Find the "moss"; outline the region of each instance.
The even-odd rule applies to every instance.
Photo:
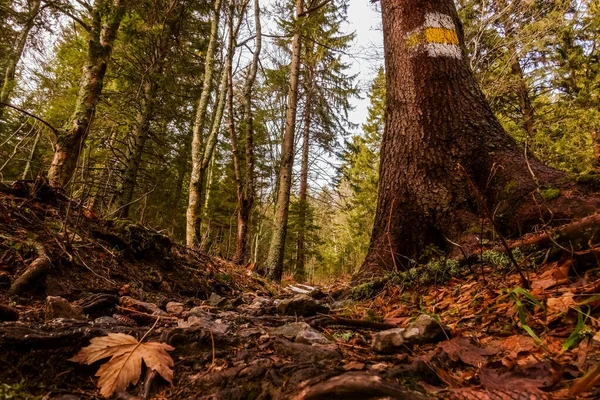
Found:
[[[514,180],[511,180],[506,184],[504,188],[504,192],[508,194],[509,193],[518,186],[518,182]]]
[[[560,189],[552,187],[546,187],[548,188],[544,188],[540,189],[540,194],[544,200],[549,201],[558,198],[561,192]]]
[[[588,173],[589,174],[584,174],[577,177],[576,181],[579,185],[587,187],[594,190],[600,190],[600,174]]]
[[[39,396],[34,396],[30,394],[25,391],[25,387],[23,383],[18,383],[20,384],[15,384],[11,385],[7,384],[0,384],[0,399],[23,400],[38,400],[42,398]]]
[[[374,287],[374,283],[372,282],[369,282],[362,284],[353,288],[351,292],[351,297],[356,300],[367,299],[372,297],[375,293]]]

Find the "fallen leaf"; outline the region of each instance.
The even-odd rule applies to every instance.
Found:
[[[570,310],[568,309],[576,304],[573,298],[574,297],[573,293],[566,292],[561,297],[555,298],[549,298],[547,301],[547,310],[550,315],[555,314],[565,314]]]
[[[100,389],[100,394],[106,398],[110,397],[115,392],[124,391],[130,383],[136,385],[141,375],[142,360],[148,369],[154,370],[163,377],[166,381],[171,382],[173,377],[173,361],[167,352],[175,349],[167,344],[152,342],[140,343],[132,336],[120,333],[109,333],[108,336],[93,338],[90,345],[80,350],[78,354],[69,360],[88,365],[111,356],[110,360],[102,365],[96,374],[99,378],[98,385]]]
[[[518,366],[511,370],[508,370],[499,363],[492,363],[480,370],[479,374],[480,382],[485,389],[510,390],[517,388],[522,391],[535,391],[541,388],[549,388],[561,380],[563,370],[561,366],[550,361],[546,361],[524,366]],[[497,364],[500,367],[496,368]]]
[[[364,369],[365,365],[364,363],[356,361],[352,361],[342,367],[346,371],[356,370],[360,370]]]
[[[527,352],[531,350],[535,347],[535,343],[533,339],[529,336],[518,335],[514,335],[507,338],[503,341],[501,345],[503,350],[509,353],[512,358],[516,358],[520,353]]]
[[[438,345],[453,361],[461,360],[464,363],[472,366],[479,367],[487,362],[486,356],[493,355],[497,353],[499,349],[490,348],[490,349],[480,347],[474,344],[470,338],[462,337],[457,337],[447,341],[443,342]]]

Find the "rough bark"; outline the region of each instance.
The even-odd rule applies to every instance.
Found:
[[[156,84],[151,80],[155,77],[151,76],[146,79],[143,86],[143,92],[132,133],[129,139],[123,177],[122,190],[118,198],[117,205],[118,212],[116,213],[120,218],[125,218],[129,217],[130,208],[132,204],[134,192],[145,146],[150,134],[150,125],[155,106]]]
[[[12,53],[9,58],[7,67],[6,67],[1,91],[0,92],[0,103],[10,103],[10,97],[14,88],[16,83],[15,81],[16,69],[22,55],[31,30],[34,25],[35,20],[40,10],[41,0],[34,0],[31,4],[27,19],[17,39]],[[0,104],[0,121],[3,117],[4,106]]]
[[[34,243],[34,246],[36,257],[27,268],[24,273],[15,280],[9,289],[9,293],[15,295],[20,295],[31,288],[38,283],[40,279],[45,278],[51,267],[51,261],[43,244],[39,243]]]
[[[188,206],[186,214],[186,245],[193,248],[199,244],[201,237],[201,215],[202,201],[201,197],[202,183],[202,175],[201,166],[203,155],[202,135],[204,130],[206,113],[212,89],[212,85],[214,69],[215,55],[218,39],[218,31],[221,12],[221,8],[222,0],[216,0],[214,3],[214,16],[211,25],[211,33],[205,61],[205,70],[203,80],[203,89],[199,100],[193,128],[191,153],[192,155],[192,169],[190,179]]]
[[[274,224],[266,265],[269,277],[275,281],[280,281],[283,273],[283,264],[288,218],[294,156],[294,142],[298,96],[298,90],[301,48],[301,27],[296,25],[292,45],[292,56],[290,68],[290,76],[287,100],[285,133],[282,145],[280,169],[278,179],[277,201]],[[296,0],[296,12],[297,24],[299,16],[303,14],[303,0]]]
[[[240,265],[245,264],[249,258],[249,250],[248,241],[250,217],[255,198],[254,171],[254,151],[253,128],[252,97],[252,92],[257,73],[260,54],[262,49],[262,33],[260,17],[260,7],[259,0],[254,0],[254,15],[256,34],[255,47],[252,59],[246,79],[243,91],[243,105],[244,129],[243,138],[245,142],[245,156],[243,160],[245,163],[243,171],[236,170],[241,174],[236,175],[237,193],[237,220],[236,249],[234,262]],[[233,131],[232,144],[232,152],[234,159],[234,163],[241,164],[240,158],[242,158],[237,149],[237,140]]]
[[[300,175],[299,206],[298,236],[297,247],[296,267],[294,273],[294,277],[296,281],[301,282],[306,279],[305,263],[306,241],[306,228],[308,204],[307,200],[308,186],[308,174],[309,156],[312,103],[312,94],[313,70],[310,69],[307,77],[308,83],[308,87],[305,102],[305,108],[303,118],[303,134],[302,155]]]
[[[536,192],[539,184],[561,187],[567,176],[544,165],[524,152],[504,131],[489,107],[475,81],[466,61],[462,29],[453,0],[409,0],[405,1],[381,0],[382,7],[387,90],[386,121],[381,153],[379,196],[370,248],[362,269],[362,276],[385,269],[389,270],[408,268],[410,259],[417,259],[429,243],[445,249],[448,239],[458,240],[480,217],[477,202],[464,179],[455,169],[460,164],[485,197],[499,224],[510,234],[537,222],[548,207]],[[563,214],[561,209],[553,209],[555,218]],[[558,200],[564,205],[566,196],[561,195]],[[534,198],[543,205],[537,208]]]
[[[85,143],[102,90],[108,63],[111,57],[113,45],[122,19],[125,12],[125,0],[96,0],[90,12],[90,24],[88,28],[88,40],[87,59],[85,65],[74,112],[63,128],[58,132],[54,149],[53,160],[48,173],[49,182],[54,187],[65,187],[71,179],[76,167],[80,153]]]

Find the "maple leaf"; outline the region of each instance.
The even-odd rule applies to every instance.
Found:
[[[147,368],[154,370],[170,383],[173,377],[173,361],[167,352],[175,349],[167,344],[155,342],[140,342],[132,336],[120,333],[109,333],[108,336],[93,338],[90,345],[80,350],[70,361],[76,362],[88,365],[100,360],[111,357],[109,361],[103,364],[96,373],[99,380],[97,385],[100,389],[100,394],[106,398],[110,397],[114,392],[124,391],[130,383],[137,384],[141,374],[141,365],[143,361]]]

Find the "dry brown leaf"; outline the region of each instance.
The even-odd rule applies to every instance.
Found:
[[[171,382],[173,377],[173,361],[167,352],[175,349],[167,344],[154,342],[140,343],[132,336],[120,333],[109,333],[108,336],[93,338],[90,345],[80,350],[80,352],[69,360],[88,365],[100,360],[111,357],[109,361],[102,365],[96,374],[99,378],[98,385],[101,395],[108,398],[116,391],[124,391],[130,383],[137,384],[141,374],[141,365],[143,360],[147,367],[155,371],[163,377],[166,381]]]
[[[565,314],[570,310],[568,309],[576,304],[573,298],[574,297],[573,293],[568,292],[557,298],[549,298],[547,301],[547,310],[550,315],[555,314]]]
[[[587,373],[583,377],[576,381],[570,390],[569,393],[572,397],[590,390],[599,383],[600,379],[600,363],[599,363]]]

